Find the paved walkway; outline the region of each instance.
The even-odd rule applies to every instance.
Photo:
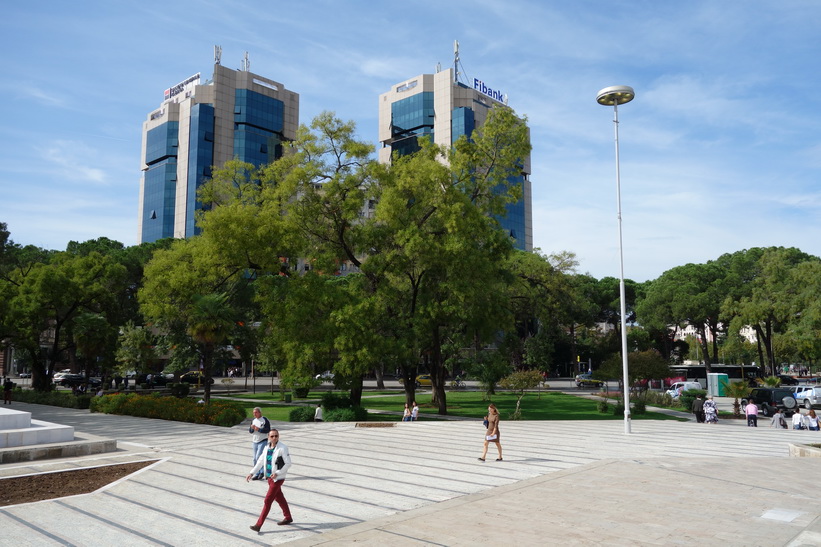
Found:
[[[626,436],[622,421],[502,422],[504,462],[477,462],[484,427],[477,421],[395,423],[395,427],[356,427],[352,424],[281,424],[282,441],[290,447],[294,463],[284,487],[295,519],[293,526],[275,526],[280,513],[276,504],[260,535],[249,530],[259,511],[267,485],[243,480],[250,467],[251,446],[246,426],[227,428],[107,415],[36,405],[15,404],[15,408],[32,412],[34,418],[72,425],[79,431],[120,440],[121,453],[79,459],[0,466],[0,474],[7,476],[141,459],[157,459],[158,463],[92,494],[0,508],[2,543],[10,545],[266,545],[292,542],[296,545],[689,545],[709,543],[727,545],[821,545],[821,459],[787,457],[790,442],[821,441],[821,433],[744,427],[743,422],[728,420],[716,425],[666,421],[632,421],[632,434]]]

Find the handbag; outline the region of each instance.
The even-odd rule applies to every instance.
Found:
[[[496,440],[498,436],[495,434],[491,435],[487,435],[486,438],[487,441],[491,441]]]
[[[487,428],[489,424],[489,423],[488,419],[484,419],[483,422],[484,427]]]

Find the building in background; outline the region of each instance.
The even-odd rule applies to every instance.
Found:
[[[250,72],[247,53],[241,70],[228,69],[220,64],[220,51],[217,47],[212,78],[202,84],[199,73],[165,90],[164,100],[158,109],[150,113],[143,124],[142,139],[142,171],[139,200],[138,243],[151,242],[168,237],[185,238],[196,234],[195,212],[203,206],[197,200],[197,189],[211,174],[212,166],[221,167],[227,160],[236,159],[260,166],[282,157],[282,142],[295,139],[298,124],[299,96],[279,83]]]
[[[427,136],[436,144],[450,146],[462,135],[470,136],[475,128],[479,127],[485,122],[491,107],[506,104],[506,97],[497,89],[488,88],[482,81],[474,78],[472,87],[458,81],[455,69],[446,69],[433,74],[423,74],[394,85],[389,92],[381,94],[379,98],[379,161],[389,163],[394,152],[404,155],[418,151],[418,137]],[[533,244],[530,168],[530,156],[524,158],[522,174],[510,183],[522,184],[522,197],[518,202],[507,205],[507,216],[498,220],[514,241],[514,247],[532,252]]]

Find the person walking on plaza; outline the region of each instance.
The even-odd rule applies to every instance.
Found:
[[[485,435],[484,446],[482,456],[477,459],[480,461],[485,461],[486,456],[490,442],[495,443],[498,451],[498,457],[495,461],[503,461],[502,454],[502,448],[500,443],[499,420],[499,414],[495,404],[491,403],[488,408],[488,415],[484,418],[487,422],[487,427]]]
[[[706,400],[704,401],[703,406],[705,414],[705,419],[706,423],[714,424],[718,422],[717,413],[717,409],[716,404],[713,400],[712,395],[708,395]]]
[[[404,411],[402,420],[403,422],[407,422],[411,421],[412,418],[410,409],[408,403],[404,403]]]
[[[418,420],[418,416],[419,410],[417,403],[414,401],[412,405],[411,415],[411,419],[412,421],[416,421]]]
[[[322,406],[318,404],[315,411],[314,422],[323,422],[323,413]]]
[[[696,417],[697,423],[705,423],[704,401],[700,393],[693,402],[692,411]]]
[[[777,408],[771,419],[771,427],[778,429],[787,429],[787,423],[785,419],[784,415],[781,410]]]
[[[758,408],[754,401],[750,400],[745,407],[745,414],[747,419],[747,423],[748,427],[757,427],[757,418],[759,409]]]
[[[12,392],[14,384],[9,377],[5,377],[3,382],[4,400],[4,404],[11,404]]]
[[[273,502],[277,502],[283,513],[283,519],[277,522],[278,525],[287,525],[293,522],[292,516],[286,499],[282,491],[287,472],[291,465],[291,459],[287,446],[279,441],[279,431],[272,428],[268,434],[268,445],[254,467],[246,477],[246,482],[250,481],[257,473],[262,472],[267,480],[269,487],[264,500],[263,508],[255,525],[249,526],[252,530],[259,532],[268,515]]]
[[[806,428],[804,424],[804,420],[803,416],[799,410],[795,410],[797,411],[793,414],[792,420],[793,430],[802,430]]]
[[[271,429],[270,422],[262,415],[260,407],[254,407],[253,412],[254,418],[248,432],[252,434],[252,443],[253,457],[252,464],[256,464],[260,456],[265,449],[267,442],[267,436]],[[264,474],[260,471],[252,480],[261,480]]]

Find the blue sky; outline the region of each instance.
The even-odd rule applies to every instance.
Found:
[[[705,262],[726,253],[757,246],[793,246],[821,256],[821,69],[821,4],[816,0],[748,1],[467,1],[417,0],[413,2],[335,1],[99,1],[48,1],[6,4],[0,26],[4,71],[0,84],[0,221],[7,222],[14,242],[62,250],[70,240],[82,241],[104,236],[132,245],[136,243],[141,123],[162,102],[164,89],[198,72],[211,76],[214,44],[223,46],[222,64],[237,69],[246,50],[250,53],[251,71],[273,79],[300,94],[300,121],[306,124],[323,109],[356,122],[361,139],[377,143],[377,96],[402,80],[452,65],[452,43],[459,39],[464,73],[506,93],[511,107],[528,118],[532,131],[534,242],[544,253],[571,251],[577,254],[580,272],[599,277],[619,275],[612,109],[595,103],[597,90],[612,85],[631,85],[637,99],[619,109],[625,276],[638,281],[653,279],[676,265]]]

